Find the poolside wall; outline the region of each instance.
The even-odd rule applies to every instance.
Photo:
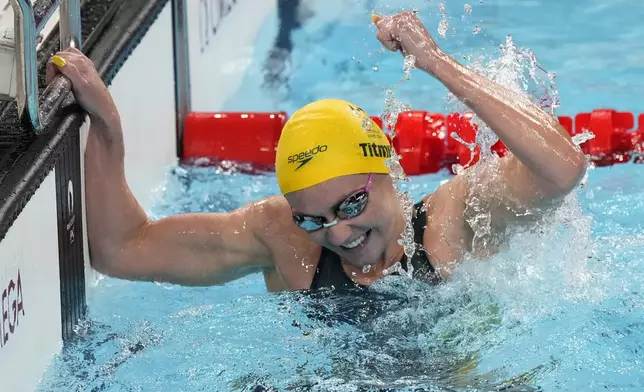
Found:
[[[82,215],[79,177],[73,178],[69,169],[79,169],[80,150],[78,125],[76,131],[66,134],[61,144],[68,148],[61,148],[58,160],[49,162],[49,172],[37,175],[41,182],[33,194],[26,200],[17,202],[24,205],[18,215],[0,238],[0,378],[2,391],[33,391],[51,360],[53,354],[61,349],[63,329],[74,327],[70,325],[63,325],[61,314],[69,315],[83,310],[74,307],[70,301],[72,295],[84,295],[84,282],[82,278],[82,270],[70,268],[70,263],[59,263],[62,252],[69,261],[76,260],[79,267],[83,256],[81,219]],[[0,31],[13,26],[13,11],[6,0],[0,0]],[[42,30],[42,35],[47,36],[59,20],[57,11]],[[4,174],[2,187],[13,178],[19,180],[14,170]],[[34,143],[33,150],[46,144]],[[2,214],[4,219],[8,211],[3,209]]]
[[[177,162],[175,129],[175,90],[172,39],[172,4],[168,3],[156,22],[116,76],[110,88],[121,115],[125,137],[126,155],[125,159],[127,180],[135,196],[146,210],[154,202],[157,192],[163,185],[167,169]],[[226,102],[238,89],[253,55],[253,45],[261,26],[267,18],[275,16],[276,0],[196,0],[187,2],[187,16],[190,81],[190,100],[193,111],[206,111],[221,110]]]

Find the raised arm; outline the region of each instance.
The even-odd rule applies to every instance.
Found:
[[[490,244],[500,245],[505,239],[501,236],[510,224],[530,224],[544,212],[559,204],[578,184],[585,172],[586,160],[580,149],[574,145],[569,135],[555,117],[545,112],[530,100],[526,95],[509,90],[468,69],[442,52],[427,69],[487,124],[490,128],[508,148],[511,154],[498,160],[498,166],[491,164],[472,166],[464,175],[456,177],[453,185],[463,202],[463,214],[467,225],[464,229],[473,231],[474,247]],[[486,214],[490,220],[481,219]]]
[[[551,206],[568,194],[578,184],[585,172],[585,157],[556,119],[538,107],[525,95],[508,89],[463,66],[440,49],[414,13],[406,12],[383,18],[377,16],[373,18],[378,28],[378,38],[388,49],[415,56],[415,66],[433,76],[483,120],[508,148],[512,154],[499,160],[498,168],[491,165],[476,165],[464,175],[457,177],[440,188],[432,197],[434,203],[442,206],[442,219],[448,219],[462,226],[445,229],[449,233],[443,242],[470,248],[481,230],[486,237],[502,233],[508,224],[530,220],[534,215],[528,212]],[[485,245],[498,245],[497,241],[480,241]]]
[[[497,175],[490,173],[476,179],[488,182],[487,186],[502,186],[507,197],[529,204],[556,199],[569,193],[578,183],[585,172],[585,158],[581,150],[574,145],[569,135],[554,116],[550,115],[535,104],[524,94],[510,90],[463,66],[445,53],[438,51],[435,56],[424,58],[421,67],[440,81],[460,100],[466,104],[480,119],[484,121],[507,147],[512,154],[502,160]]]
[[[440,49],[414,13],[407,12],[383,19],[375,15],[374,20],[379,28],[378,37],[389,50],[400,50],[406,55],[413,55],[416,60],[416,66],[438,79],[451,92],[471,109],[482,120],[490,127],[513,155],[504,161],[503,178],[512,184],[523,197],[531,201],[536,190],[539,198],[555,198],[568,193],[579,182],[585,171],[585,158],[582,152],[573,144],[569,135],[556,119],[537,106],[525,95],[506,88],[463,66]],[[521,192],[521,188],[529,188],[531,192]]]
[[[270,249],[262,237],[279,200],[275,199],[261,201],[239,209],[231,213],[178,215],[155,221],[150,220],[133,195],[126,181],[124,166],[124,146],[120,118],[109,92],[97,73],[91,61],[76,49],[69,49],[55,56],[48,65],[48,80],[51,81],[57,72],[61,72],[71,80],[75,97],[81,106],[88,112],[91,124],[87,142],[85,166],[88,233],[92,266],[102,273],[123,279],[161,281],[189,285],[221,284],[254,271],[273,268]]]

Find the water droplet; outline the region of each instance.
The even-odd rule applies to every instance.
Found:
[[[446,19],[442,19],[439,23],[438,32],[440,36],[444,38],[446,37],[446,33],[449,27],[449,25]]]
[[[582,129],[582,133],[575,135],[571,138],[574,144],[578,146],[583,143],[594,138],[595,136],[594,134],[586,129]]]
[[[446,33],[449,27],[449,23],[448,23],[444,4],[443,3],[439,3],[438,7],[441,15],[441,19],[439,23],[438,30],[439,35],[444,38],[446,37]]]
[[[405,57],[403,65],[403,71],[405,75],[406,76],[402,79],[405,80],[409,80],[411,77],[410,73],[413,68],[414,70],[416,60],[415,56],[411,55],[409,55]]]

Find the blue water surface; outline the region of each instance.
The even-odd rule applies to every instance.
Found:
[[[440,391],[556,391],[639,391],[644,385],[642,357],[644,331],[642,206],[644,202],[641,167],[634,165],[592,170],[586,185],[578,190],[556,217],[535,231],[517,234],[513,249],[485,262],[466,263],[450,283],[437,287],[427,287],[404,280],[389,279],[376,286],[371,296],[352,297],[266,293],[261,276],[253,275],[221,287],[195,288],[105,279],[89,292],[90,318],[79,330],[77,341],[70,345],[47,374],[41,390],[178,391],[283,391],[423,390]],[[153,213],[157,216],[193,211],[228,211],[258,197],[277,192],[273,176],[225,175],[206,168],[174,169]],[[409,189],[415,198],[432,191],[447,174],[414,177]]]
[[[644,90],[644,27],[641,22],[644,4],[636,0],[591,0],[569,1],[547,0],[473,0],[469,1],[407,0],[332,0],[327,2],[302,0],[314,15],[293,35],[294,49],[290,57],[290,72],[285,73],[289,80],[287,92],[262,91],[259,87],[264,81],[265,56],[271,45],[275,22],[273,18],[264,25],[265,34],[260,34],[258,52],[240,92],[225,105],[227,110],[285,110],[290,113],[312,100],[329,97],[343,98],[357,103],[370,113],[379,114],[384,108],[385,90],[400,84],[396,90],[398,97],[415,109],[441,112],[446,110],[445,99],[447,92],[441,84],[420,71],[413,71],[411,81],[401,83],[403,64],[401,56],[384,50],[375,37],[375,27],[371,24],[370,15],[374,11],[384,15],[415,9],[441,48],[467,66],[480,55],[496,57],[507,36],[511,36],[517,46],[530,49],[544,69],[555,74],[561,100],[558,115],[571,115],[599,108],[610,108],[622,111],[643,112],[639,98]],[[446,20],[448,27],[444,37],[439,34],[442,19]]]
[[[644,208],[644,166],[632,164],[590,170],[586,180],[554,215],[540,222],[534,230],[515,233],[510,249],[487,261],[466,261],[449,283],[434,288],[393,276],[377,284],[369,296],[355,297],[294,293],[268,294],[260,275],[252,275],[224,286],[196,288],[154,283],[137,283],[105,278],[89,291],[89,320],[79,328],[77,338],[54,363],[42,382],[41,391],[536,391],[640,391],[644,389]],[[642,89],[641,57],[644,28],[638,21],[644,4],[636,1],[542,1],[472,0],[470,13],[465,12],[465,2],[451,1],[444,5],[448,26],[446,38],[437,38],[445,50],[471,62],[481,54],[495,59],[508,34],[518,47],[530,49],[545,70],[556,73],[560,114],[571,114],[600,107],[639,111],[638,94]],[[288,85],[277,90],[261,88],[265,58],[273,39],[260,33],[256,56],[239,93],[226,104],[229,110],[293,110],[313,99],[332,96],[353,100],[375,115],[383,111],[387,88],[411,107],[442,111],[447,107],[445,90],[428,76],[414,71],[410,80],[402,82],[402,57],[381,51],[369,19],[371,11],[390,12],[414,6],[435,35],[442,16],[438,1],[335,1],[309,2],[312,17],[295,34]],[[278,191],[273,174],[254,176],[205,168],[171,168],[150,215],[155,218],[186,212],[224,212]],[[444,173],[413,177],[408,190],[416,200],[451,176]]]

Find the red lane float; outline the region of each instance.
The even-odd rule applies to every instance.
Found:
[[[603,109],[599,109],[589,113],[580,113],[575,118],[575,135],[579,135],[587,131],[593,132],[594,137],[581,145],[582,151],[586,154],[594,157],[595,163],[599,166],[604,166],[629,161],[634,147],[633,140],[634,133],[629,132],[634,126],[634,114],[626,112],[618,112],[613,110]]]
[[[185,122],[182,160],[189,163],[210,164],[225,161],[243,162],[257,168],[270,170],[274,167],[275,151],[282,129],[287,120],[286,112],[271,112],[261,113],[221,112],[217,113],[190,113]],[[409,111],[399,113],[393,132],[387,128],[388,133],[393,133],[392,143],[396,151],[401,157],[401,165],[408,175],[435,173],[443,169],[453,170],[453,165],[458,164],[465,168],[476,164],[480,158],[480,147],[475,144],[478,128],[472,121],[472,113],[455,113],[445,114],[422,111]],[[637,121],[639,127],[635,129],[635,114],[607,109],[598,109],[588,113],[579,113],[575,117],[559,116],[558,121],[571,136],[577,136],[587,131],[595,136],[581,144],[582,151],[598,166],[603,166],[627,162],[644,163],[642,155],[644,143],[644,114],[640,114]],[[509,150],[499,141],[490,149],[500,156],[505,156]],[[382,128],[384,123],[380,117],[372,116],[373,120]]]
[[[193,113],[188,114],[184,128],[183,159],[189,161],[205,158],[214,162],[226,160],[245,162],[265,167],[274,167],[276,145],[287,118],[286,112],[266,113]]]
[[[439,171],[443,168],[442,164],[445,156],[445,132],[441,130],[443,120],[439,117],[430,115],[428,112],[420,111],[411,111],[399,114],[394,130],[395,136],[392,143],[395,150],[401,157],[400,162],[406,174],[411,175],[416,175],[426,173],[434,173]]]
[[[447,136],[447,147],[451,154],[455,153],[457,158],[455,163],[457,163],[464,168],[470,167],[478,162],[480,158],[480,147],[475,144],[478,127],[471,122],[472,117],[472,113],[452,113],[446,116],[448,138]],[[451,161],[445,163],[449,169],[453,172]],[[470,147],[474,147],[472,150]]]

